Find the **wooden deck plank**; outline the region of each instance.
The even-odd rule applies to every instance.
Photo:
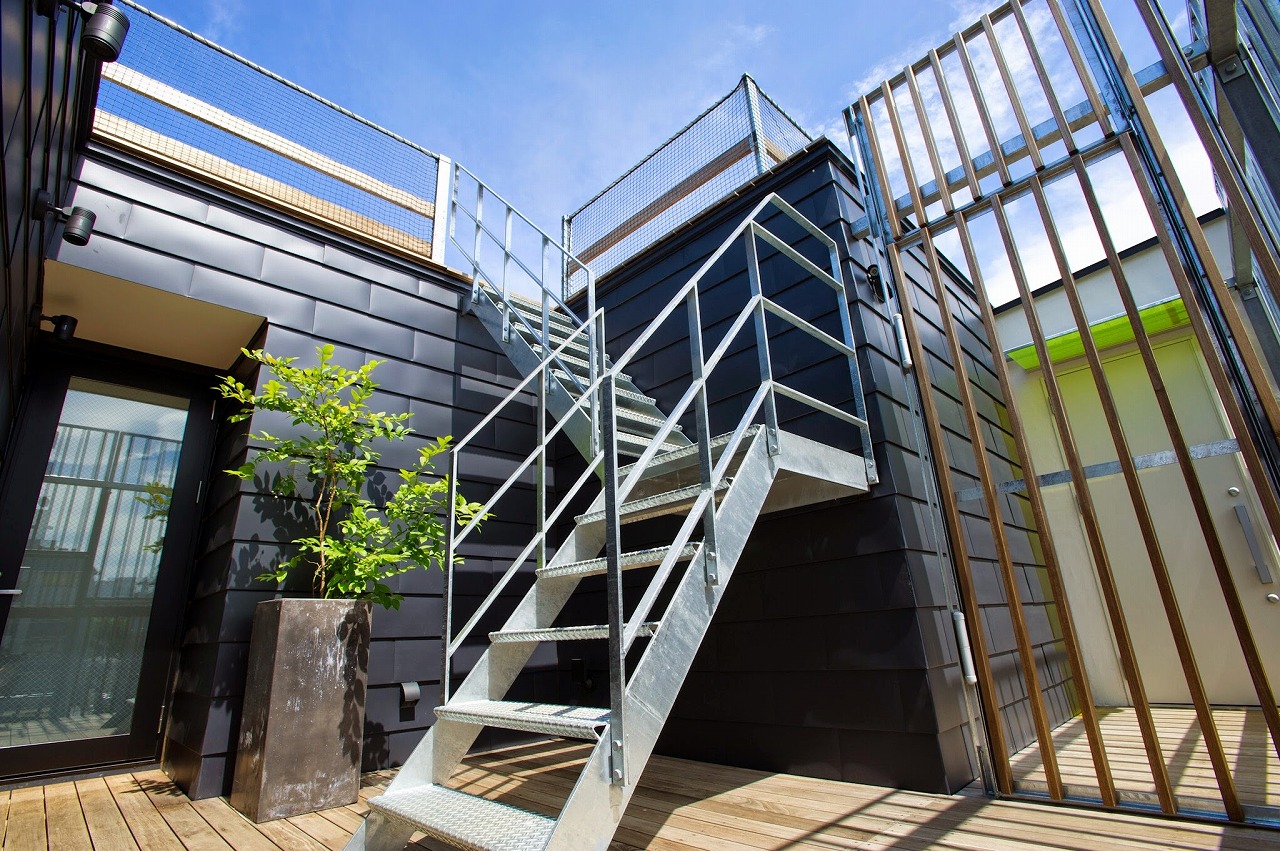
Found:
[[[317,813],[309,813],[286,819],[289,823],[297,827],[324,847],[336,851],[341,851],[350,835],[350,832],[344,831],[327,819]]]
[[[1212,823],[1156,818],[1137,813],[1048,805],[1019,800],[992,800],[979,795],[936,795],[756,771],[655,756],[644,773],[611,847],[615,851],[763,851],[767,849],[844,849],[1008,851],[1030,847],[1067,850],[1190,851],[1213,848],[1234,851],[1274,851],[1280,847],[1280,831]],[[144,851],[228,851],[339,851],[364,817],[367,798],[382,791],[395,772],[370,773],[362,778],[361,800],[351,805],[256,825],[242,818],[221,797],[191,803],[162,772],[154,771],[0,793],[0,833],[6,849],[83,849],[88,847],[76,833],[73,804],[85,813],[83,828],[98,849],[135,848],[120,830],[123,824]],[[469,757],[450,784],[527,809],[552,814],[559,811],[575,780],[590,746],[562,742],[523,746]],[[444,847],[418,834],[409,847],[415,851],[440,851]],[[1188,761],[1187,775],[1196,775],[1200,767]],[[1166,722],[1176,729],[1177,717]]]
[[[89,833],[76,789],[72,784],[58,784],[45,787],[45,816],[47,828],[47,840],[50,848],[70,851],[93,848]]]
[[[305,832],[285,819],[281,819],[257,824],[256,828],[283,851],[326,851],[326,846],[315,840]]]
[[[192,802],[192,807],[230,846],[238,851],[278,851],[278,846],[259,831],[256,826],[231,806],[225,798],[217,797]]]
[[[106,784],[140,848],[150,851],[183,851],[184,846],[163,818],[137,780],[130,773],[105,778]]]
[[[12,790],[4,835],[4,851],[36,851],[47,848],[47,833],[44,794],[44,787],[33,787]]]
[[[95,848],[108,848],[114,851],[136,851],[138,846],[104,779],[94,778],[74,782],[88,830]]]
[[[188,851],[228,851],[231,847],[193,807],[191,802],[162,771],[141,772],[135,776],[150,801]]]

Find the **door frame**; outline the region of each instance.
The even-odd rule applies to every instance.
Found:
[[[196,372],[172,362],[95,344],[56,344],[46,332],[33,345],[27,382],[0,487],[0,589],[15,587],[65,396],[72,376],[184,397],[189,404],[182,446],[147,630],[131,727],[128,734],[2,748],[1,781],[83,770],[114,764],[152,761],[159,758],[172,690],[200,520],[202,497],[211,457],[215,428],[212,372]],[[0,596],[0,637],[5,629],[14,596]]]

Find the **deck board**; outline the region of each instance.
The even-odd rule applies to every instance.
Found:
[[[846,849],[1004,851],[1028,848],[1137,851],[1219,849],[1258,851],[1280,847],[1280,831],[1207,822],[1178,821],[1137,814],[985,798],[979,795],[936,795],[747,770],[655,756],[646,771],[610,848],[614,851],[762,851],[766,849]],[[142,771],[98,779],[0,791],[0,834],[4,848],[34,851],[93,848],[102,851],[133,847],[195,851],[339,851],[367,811],[366,799],[384,789],[395,772],[376,772],[363,776],[360,801],[347,806],[255,825],[233,810],[222,797],[190,802],[161,771]],[[567,795],[589,748],[579,743],[542,743],[471,756],[450,782],[457,788],[553,815]],[[418,835],[413,842],[413,851],[433,851],[442,847]]]
[[[1280,815],[1280,759],[1272,745],[1260,709],[1214,707],[1213,714],[1242,804],[1269,809]],[[1195,713],[1191,708],[1161,706],[1151,710],[1174,792],[1182,808],[1223,812],[1221,794]],[[1123,795],[1155,797],[1155,786],[1134,711],[1130,708],[1104,708],[1099,711],[1100,728],[1117,790]],[[1053,735],[1063,782],[1069,787],[1096,795],[1097,781],[1082,721],[1078,716],[1055,729]],[[1042,792],[1048,786],[1037,747],[1030,746],[1010,759],[1017,788]]]

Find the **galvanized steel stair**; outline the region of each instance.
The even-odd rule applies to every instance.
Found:
[[[554,425],[539,429],[540,444],[489,502],[495,504],[517,480],[536,479],[538,534],[513,562],[474,617],[459,630],[446,613],[445,703],[436,710],[436,722],[381,796],[369,799],[370,814],[347,848],[401,849],[415,829],[449,845],[471,849],[602,849],[608,846],[758,517],[767,512],[864,492],[874,478],[874,466],[865,458],[789,433],[778,426],[774,396],[809,399],[774,380],[766,357],[761,357],[761,387],[732,433],[710,435],[705,379],[728,349],[729,338],[704,355],[702,334],[691,334],[692,385],[672,414],[665,414],[599,352],[604,321],[596,314],[579,323],[544,293],[542,304],[530,303],[488,283],[476,264],[472,309],[525,377],[503,406],[536,388],[538,407]],[[556,819],[447,788],[451,777],[485,726],[594,743],[579,778]],[[507,699],[509,690],[541,642],[606,641],[610,663],[608,708],[529,703]],[[488,645],[461,683],[451,690],[449,661],[521,564],[532,557],[534,582],[500,629],[488,632]],[[548,513],[546,446],[556,433],[568,434],[589,464],[557,509]],[[584,578],[606,576],[607,622],[565,625],[561,621],[568,603]],[[863,446],[869,445],[852,345],[806,328],[849,357],[857,415],[810,398],[810,406],[860,430]],[[667,546],[623,550],[623,529],[652,523],[659,517],[680,525]],[[772,195],[728,239],[756,240],[757,216],[770,204],[825,240],[825,235]],[[760,347],[769,345],[764,313],[772,304],[757,291],[733,327],[744,328],[754,318]],[[600,471],[604,490],[570,521],[564,507]],[[646,590],[624,606],[622,571],[649,571]],[[673,308],[670,304],[618,362],[625,365]],[[848,316],[833,250],[832,275],[819,271],[821,287],[834,287]],[[546,539],[557,518],[572,527],[561,545],[550,549]],[[672,301],[684,300],[696,317],[697,282],[710,263]],[[692,440],[673,426],[687,412],[698,427]],[[454,449],[452,471],[455,475],[470,434]],[[471,523],[450,539],[450,551],[477,527]],[[624,467],[620,454],[639,459]]]

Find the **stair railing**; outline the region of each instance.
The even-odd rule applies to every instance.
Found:
[[[580,395],[554,426],[547,428],[547,393],[555,378],[551,371],[557,363],[565,375],[572,376],[559,357],[576,339],[604,340],[603,310],[595,309],[482,419],[450,452],[450,501],[455,501],[462,451],[509,406],[526,403],[530,391],[535,395],[537,444],[487,501],[479,516],[487,515],[506,494],[533,470],[537,514],[535,536],[517,555],[465,625],[453,634],[451,599],[455,556],[462,543],[480,526],[479,517],[458,528],[448,523],[443,646],[442,699],[450,697],[451,660],[528,558],[536,553],[538,567],[548,563],[548,534],[585,485],[603,466],[606,580],[609,613],[610,711],[608,742],[612,755],[611,776],[615,783],[626,783],[625,721],[627,691],[625,660],[699,525],[704,537],[690,564],[701,563],[708,585],[720,582],[716,561],[716,497],[743,442],[763,424],[768,453],[778,453],[778,395],[858,429],[870,483],[876,477],[847,300],[835,242],[777,195],[770,195],[732,232],[617,361],[605,370],[602,346],[597,346],[599,368],[586,382],[574,381]],[[624,615],[621,535],[622,506],[651,466],[681,418],[692,409],[695,422],[699,477],[698,492],[670,547],[628,619]],[[681,306],[687,309],[691,382],[625,477],[619,464],[616,417],[618,376]],[[769,315],[817,340],[848,361],[853,414],[786,385],[774,375],[770,350]],[[843,339],[837,339],[763,295],[758,244],[762,240],[834,293]],[[761,383],[716,459],[712,443],[707,384],[749,322],[752,326]],[[740,239],[746,255],[751,294],[709,356],[704,351],[700,286],[707,273]],[[547,511],[547,451],[552,440],[578,411],[592,412],[602,438],[580,475],[553,510]],[[827,247],[831,272],[821,269],[768,229],[760,219],[769,207],[777,210]],[[477,283],[472,297],[488,298],[490,290]],[[544,306],[557,297],[544,289]]]
[[[471,301],[489,300],[501,313],[503,340],[509,339],[513,322],[520,322],[543,346],[543,354],[550,350],[551,313],[557,309],[570,319],[577,316],[563,300],[561,279],[565,269],[581,268],[586,274],[587,315],[594,315],[596,310],[596,292],[594,275],[587,266],[556,239],[541,229],[506,200],[462,165],[455,163],[452,170],[451,213],[449,220],[449,239],[471,267],[472,280]],[[511,307],[514,269],[524,273],[537,291],[533,294],[540,306],[540,327],[536,327],[519,311]],[[592,326],[587,333],[589,371],[585,385],[561,361],[560,366],[581,393],[585,393],[586,384],[594,383],[603,370],[604,354],[601,337]],[[518,220],[534,232],[539,248],[537,259],[525,256],[515,241],[514,226]],[[486,200],[497,203],[502,221],[502,233],[498,234],[486,222]],[[502,252],[498,269],[486,269],[482,259],[486,240]],[[457,238],[456,229],[460,217],[465,217],[475,228],[470,247]],[[589,412],[592,425],[592,452],[598,451],[599,411],[593,399]],[[474,209],[464,203],[461,185],[463,174],[475,183]]]
[[[704,540],[690,565],[700,562],[708,585],[718,584],[715,496],[744,440],[762,415],[768,454],[779,452],[777,397],[782,396],[858,429],[869,481],[875,482],[875,470],[849,311],[835,242],[779,196],[773,193],[757,205],[605,373],[603,383],[606,551],[609,622],[611,776],[615,783],[626,783],[625,722],[626,693],[625,660],[700,523]],[[661,450],[665,439],[692,407],[695,423],[700,489],[670,548],[627,619],[622,591],[621,508]],[[617,377],[682,305],[687,311],[691,381],[627,476],[620,481],[615,421]],[[767,317],[771,315],[807,334],[847,359],[854,415],[786,385],[774,375]],[[707,383],[749,321],[753,325],[760,385],[713,464]],[[837,339],[763,295],[757,241],[763,241],[833,291],[844,340]],[[745,250],[751,295],[709,356],[704,354],[700,285],[709,271],[740,239]],[[830,272],[821,269],[768,229],[759,219],[773,207],[827,247]]]
[[[592,333],[603,335],[603,312],[598,310],[574,328],[559,345],[546,356],[535,370],[514,386],[506,396],[460,440],[452,444],[449,455],[449,506],[457,503],[461,455],[481,433],[496,421],[501,413],[516,405],[527,405],[530,392],[534,396],[537,445],[499,486],[470,521],[464,524],[446,523],[446,557],[444,565],[444,623],[442,633],[442,702],[447,701],[450,693],[452,659],[521,567],[534,554],[537,568],[546,566],[548,559],[548,534],[588,481],[595,479],[604,456],[600,450],[588,461],[586,468],[553,509],[548,512],[548,451],[553,439],[564,430],[574,413],[588,410],[599,397],[600,378],[582,388],[583,392],[563,417],[551,427],[547,428],[547,395],[554,379],[552,370],[568,346]],[[530,469],[534,471],[535,505],[535,535],[516,556],[464,626],[454,634],[452,595],[455,566],[461,546],[494,511],[500,501],[518,483],[527,479]]]

